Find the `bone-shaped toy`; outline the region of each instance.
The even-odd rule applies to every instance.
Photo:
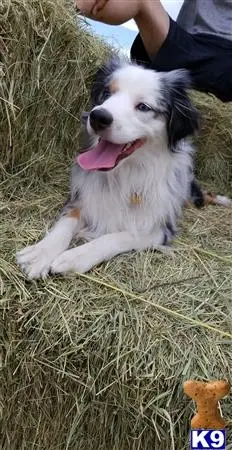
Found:
[[[191,398],[196,402],[197,408],[197,414],[192,418],[191,423],[191,428],[196,429],[224,429],[226,424],[225,420],[221,416],[218,407],[218,401],[224,397],[228,394],[230,390],[230,386],[228,382],[222,380],[207,382],[189,380],[184,383],[184,390],[185,394]]]

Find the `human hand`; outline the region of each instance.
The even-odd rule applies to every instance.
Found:
[[[106,4],[109,0],[77,0],[76,3],[79,10],[87,16],[90,17],[98,16],[96,15],[104,8]]]
[[[103,22],[107,24],[115,25],[119,25],[131,19],[136,17],[140,10],[142,4],[142,0],[129,0],[131,1],[123,0],[124,1],[116,0],[76,0],[77,7],[85,16],[95,20]]]

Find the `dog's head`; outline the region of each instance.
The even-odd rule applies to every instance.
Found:
[[[165,144],[172,152],[176,151],[178,142],[183,139],[194,134],[198,127],[198,115],[189,98],[186,91],[189,86],[188,76],[185,71],[174,71],[167,73],[160,73],[118,60],[113,60],[101,69],[97,74],[92,91],[92,110],[83,117],[89,137],[96,137],[96,146],[79,157],[79,164],[86,170],[102,169],[109,170],[115,167],[122,161],[143,147],[148,141],[152,142],[152,148],[157,143],[159,147]]]

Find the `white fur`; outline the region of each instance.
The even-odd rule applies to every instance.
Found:
[[[63,273],[69,271],[73,271],[81,273],[87,272],[94,266],[104,261],[108,260],[121,253],[128,252],[134,250],[143,250],[147,248],[159,248],[159,244],[162,239],[162,233],[158,230],[154,234],[150,234],[146,236],[138,236],[137,238],[132,234],[128,232],[122,232],[106,234],[78,247],[64,252],[53,262],[51,269],[54,273]]]
[[[216,195],[216,205],[227,207],[231,207],[232,205],[232,200],[226,196]]]
[[[76,219],[63,217],[59,220],[51,231],[37,244],[27,247],[17,254],[17,260],[21,267],[27,274],[29,278],[33,278],[46,277],[51,267],[52,262],[56,259],[56,257],[67,249],[74,235],[78,229],[78,223]]]
[[[176,215],[180,215],[183,203],[189,196],[189,168],[191,164],[191,147],[186,147],[185,153],[172,154],[166,147],[154,148],[154,141],[151,141],[124,161],[115,170],[108,172],[89,172],[87,179],[84,171],[78,173],[73,178],[73,189],[82,193],[81,209],[83,221],[88,224],[88,229],[91,233],[92,238],[108,233],[127,230],[134,235],[149,235],[155,229],[163,225],[168,218],[174,223]],[[142,197],[142,205],[130,205],[130,198],[135,192]],[[177,170],[181,179],[177,180],[175,174]]]
[[[154,136],[156,136],[155,140],[160,148],[165,137],[166,131],[166,122],[162,116],[158,117],[154,120],[154,112],[144,113],[135,109],[136,105],[142,102],[145,102],[154,108],[158,107],[160,98],[161,78],[157,72],[150,70],[146,70],[137,66],[126,66],[125,68],[119,69],[114,73],[113,78],[114,84],[120,88],[101,105],[94,108],[95,110],[103,107],[113,115],[114,121],[112,125],[100,134],[103,138],[114,143],[127,143],[135,140],[141,137],[149,137],[154,140]],[[94,133],[88,121],[88,130],[90,134]]]
[[[170,222],[175,226],[185,201],[189,198],[193,147],[185,140],[178,142],[178,152],[171,152],[167,142],[166,119],[161,115],[155,118],[153,112],[144,113],[135,109],[136,104],[143,101],[149,104],[155,109],[159,107],[161,76],[155,72],[132,66],[127,66],[115,72],[113,78],[120,89],[102,104],[114,117],[114,123],[100,135],[113,143],[125,143],[146,137],[146,143],[127,158],[121,161],[115,169],[107,172],[96,171],[90,172],[82,170],[77,164],[73,169],[71,187],[72,206],[81,209],[81,220],[62,216],[55,225],[52,231],[40,242],[34,246],[27,248],[18,254],[18,262],[30,278],[36,278],[46,276],[49,270],[59,274],[69,271],[86,272],[95,265],[111,258],[120,253],[134,250],[159,247],[163,240],[165,223]],[[93,241],[67,251],[72,238],[77,234]],[[141,197],[141,204],[131,204],[131,197],[134,193]],[[88,131],[94,135],[93,131],[88,122]]]

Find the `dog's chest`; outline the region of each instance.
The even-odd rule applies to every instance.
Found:
[[[111,173],[96,172],[90,173],[80,172],[76,175],[76,179],[74,184],[80,195],[82,215],[85,223],[89,229],[97,235],[114,232],[127,230],[133,233],[149,234],[157,226],[170,220],[173,222],[180,212],[183,201],[187,195],[187,178],[185,181],[185,174],[187,171],[187,167],[182,166],[182,176],[177,178],[175,164],[169,167],[160,165],[149,164],[141,167],[128,168],[124,167],[115,174]]]
[[[131,185],[131,189],[123,190],[125,191],[116,188],[112,189],[97,189],[87,192],[83,200],[83,204],[82,208],[84,217],[88,227],[89,228],[98,234],[129,230],[134,233],[140,230],[149,232],[153,222],[152,218],[153,214],[153,202],[149,201],[149,200],[141,188],[135,188]]]

